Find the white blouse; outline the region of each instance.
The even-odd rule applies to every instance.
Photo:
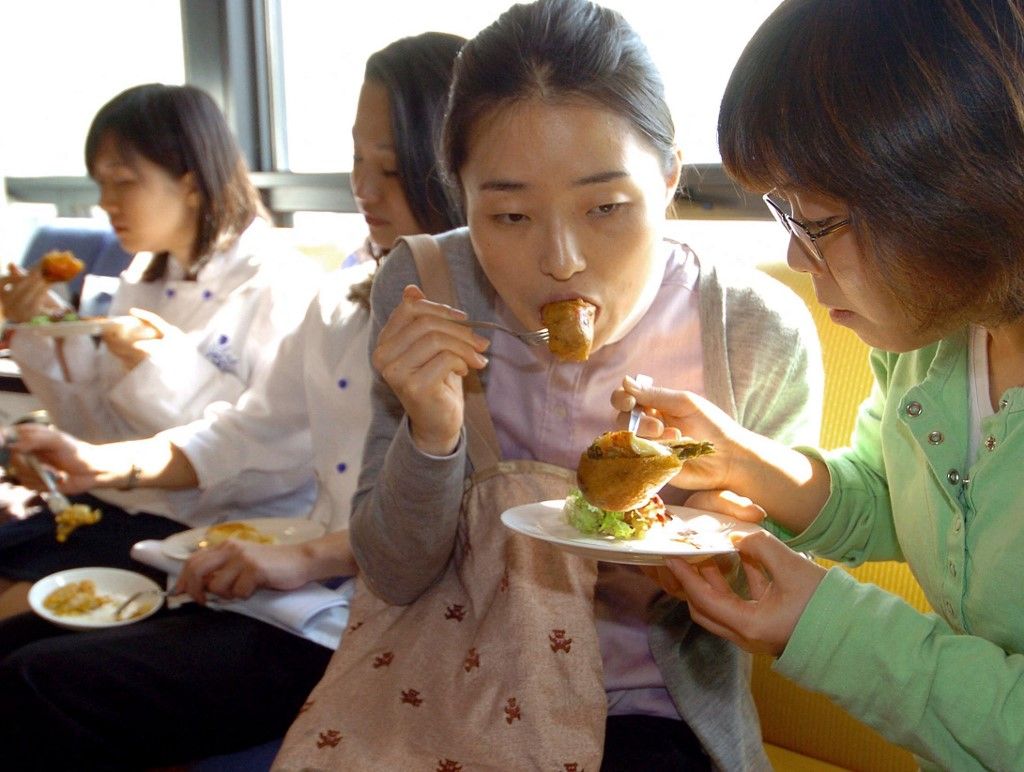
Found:
[[[360,468],[365,437],[369,428],[371,371],[368,356],[369,312],[347,299],[350,286],[369,276],[374,267],[373,261],[329,273],[300,326],[283,341],[270,375],[245,394],[235,409],[160,434],[187,454],[204,488],[239,501],[248,495],[259,501],[258,488],[273,480],[292,481],[315,472],[317,487],[310,518],[324,524],[328,532],[347,528],[352,500]]]

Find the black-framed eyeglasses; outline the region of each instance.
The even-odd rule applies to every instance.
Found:
[[[772,191],[763,195],[763,200],[775,218],[800,245],[819,268],[825,268],[826,262],[817,242],[824,237],[850,224],[850,218],[846,218],[817,230],[813,230],[792,216],[787,210],[789,203]]]

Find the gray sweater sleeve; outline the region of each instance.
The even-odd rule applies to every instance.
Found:
[[[746,428],[788,445],[804,444],[817,445],[819,440],[824,379],[819,340],[812,317],[801,299],[781,283],[753,268],[714,265],[702,258],[700,296],[707,396]]]
[[[411,604],[442,575],[454,545],[464,481],[470,470],[463,440],[453,454],[444,458],[424,455],[413,444],[402,404],[379,374],[375,372],[371,395],[372,415],[350,523],[352,548],[359,568],[372,591],[390,604]],[[403,290],[408,284],[420,284],[409,248],[402,243],[388,256],[375,278],[371,297],[372,321],[369,346],[372,352],[381,329],[400,302]],[[492,318],[486,291],[479,290],[481,278],[464,229],[439,239],[455,280],[457,295],[470,301],[462,307],[475,318]]]

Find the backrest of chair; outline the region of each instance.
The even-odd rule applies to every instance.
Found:
[[[825,308],[816,301],[811,280],[807,274],[793,271],[783,261],[760,265],[761,270],[783,283],[798,294],[808,307],[814,320],[821,344],[825,379],[820,447],[830,449],[846,446],[849,442],[858,408],[870,391],[872,377],[868,361],[870,348],[849,329],[832,322]]]
[[[824,696],[807,691],[771,671],[772,657],[756,656],[754,660],[752,688],[760,715],[765,742],[848,769],[862,769],[877,772],[900,772],[916,769],[916,763],[910,753],[889,743],[871,728],[856,720]],[[851,330],[831,322],[825,309],[816,302],[811,281],[807,274],[794,272],[783,262],[760,265],[762,270],[793,289],[809,307],[819,335],[825,372],[824,401],[820,446],[826,449],[846,446],[849,442],[858,408],[869,393],[872,381],[869,363],[869,348]],[[929,610],[923,592],[904,562],[867,563],[849,571],[861,581],[873,583],[903,597],[920,610]],[[837,565],[829,561],[819,560],[825,566]]]

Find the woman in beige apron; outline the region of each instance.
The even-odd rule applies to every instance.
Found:
[[[635,34],[618,15],[580,0],[546,0],[513,8],[462,49],[446,119],[445,161],[463,196],[469,227],[436,237],[434,262],[416,265],[409,243],[396,246],[374,285],[374,412],[352,518],[352,547],[362,572],[347,631],[326,675],[290,731],[276,765],[280,769],[766,769],[757,720],[747,689],[747,660],[737,649],[692,626],[684,608],[633,567],[596,562],[505,530],[498,518],[507,507],[566,495],[580,451],[619,418],[608,398],[626,373],[645,372],[661,385],[696,389],[740,421],[786,441],[812,441],[817,435],[819,367],[811,323],[802,304],[756,273],[720,268],[660,235],[681,168],[659,79]],[[488,338],[454,322],[466,318],[536,330],[544,303],[578,296],[597,307],[593,352],[586,362],[568,363],[499,331]]]

